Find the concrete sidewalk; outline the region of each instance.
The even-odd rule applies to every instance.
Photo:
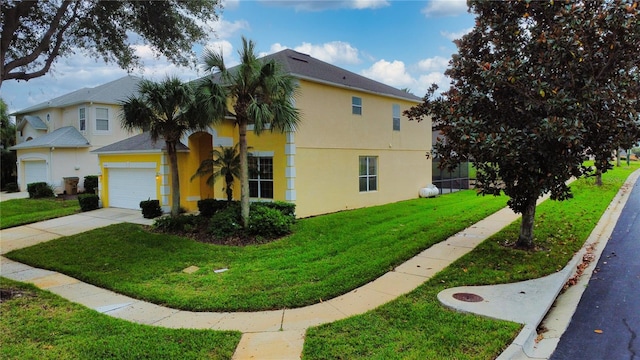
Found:
[[[50,271],[34,268],[0,257],[1,275],[14,280],[27,282],[108,315],[138,323],[173,328],[188,328],[242,331],[243,335],[234,355],[233,359],[300,359],[307,328],[364,313],[413,290],[457,259],[519,217],[509,209],[505,208],[446,240],[427,249],[378,279],[339,297],[303,308],[259,312],[209,313],[182,311],[144,302],[84,283],[70,277]],[[567,278],[572,275],[578,256],[563,271],[547,277],[522,283],[487,287],[462,288],[446,290],[438,296],[442,302],[455,309],[518,322],[525,324],[521,333],[501,358],[526,358],[535,337],[535,329],[550,308]],[[0,247],[3,252],[49,240],[57,236],[69,235],[75,227],[77,232],[88,231],[87,227],[79,224],[90,219],[67,219],[76,216],[88,216],[84,213],[24,227],[12,234],[6,230],[0,232]],[[136,217],[119,209],[102,209],[91,215],[95,227],[125,221],[136,222],[144,220],[138,211]],[[602,218],[615,224],[615,209],[624,207],[625,195],[622,190]],[[461,293],[476,294],[484,300],[476,303],[455,300],[454,295]],[[507,317],[499,315],[515,304],[523,305]],[[594,231],[596,237],[606,236],[605,225],[598,225]],[[35,232],[19,238],[18,233]]]

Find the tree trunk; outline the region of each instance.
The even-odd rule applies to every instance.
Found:
[[[533,238],[534,223],[535,219],[536,205],[536,199],[530,199],[524,210],[522,214],[522,219],[519,236],[518,240],[515,245],[517,248],[524,249],[531,249],[534,247]]]
[[[180,212],[180,189],[178,168],[178,164],[176,146],[175,142],[166,141],[167,150],[171,172],[171,189],[172,199],[171,212],[171,216],[174,217],[178,216]]]
[[[248,228],[249,218],[249,210],[250,206],[249,201],[249,197],[248,158],[248,149],[246,137],[247,127],[247,121],[239,121],[239,126],[240,163],[241,171],[241,215],[244,229]]]
[[[232,189],[233,181],[233,175],[232,175],[229,173],[225,175],[225,179],[227,200],[229,202],[231,202],[233,198],[233,187]]]
[[[603,185],[602,178],[602,170],[598,167],[596,165],[595,182],[596,186],[601,186]]]

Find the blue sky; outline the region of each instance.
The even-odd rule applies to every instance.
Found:
[[[422,97],[431,83],[437,83],[446,88],[449,81],[443,75],[449,59],[456,49],[452,41],[470,30],[474,24],[473,16],[468,14],[465,0],[396,1],[392,0],[306,1],[301,0],[263,1],[227,0],[218,22],[207,24],[211,29],[211,35],[207,42],[193,47],[199,57],[204,46],[222,51],[228,66],[237,64],[237,52],[241,45],[241,35],[254,41],[258,52],[264,55],[288,48],[303,52],[319,59],[398,88],[407,88]],[[84,87],[93,87],[127,75],[117,65],[104,63],[87,57],[80,52],[73,56],[59,59],[49,74],[27,82],[5,81],[0,89],[0,96],[8,103],[10,112],[16,111]],[[157,80],[169,75],[176,75],[185,80],[195,79],[203,74],[196,67],[186,68],[174,66],[164,59],[155,57],[151,49],[140,44],[136,51],[143,61],[144,68],[136,70],[131,74]]]

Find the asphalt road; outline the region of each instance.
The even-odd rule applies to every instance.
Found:
[[[568,328],[562,336],[550,360],[592,360],[608,359],[615,360],[640,360],[640,179],[633,186],[632,192],[620,216],[612,234],[598,262],[596,270],[589,282]]]

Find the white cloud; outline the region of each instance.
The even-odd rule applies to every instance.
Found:
[[[222,2],[221,3],[224,9],[234,9],[238,8],[240,1],[241,0],[222,0]]]
[[[340,41],[335,41],[322,44],[313,44],[304,42],[300,45],[292,48],[294,50],[306,54],[323,61],[333,64],[345,64],[352,65],[361,63],[359,55],[359,50],[348,43]],[[290,47],[275,42],[270,48],[269,52],[258,55],[262,56],[290,48]]]
[[[383,59],[376,62],[369,68],[362,71],[361,74],[369,78],[379,81],[388,85],[400,88],[411,88],[415,83],[415,81],[407,71],[405,65],[402,61],[394,60],[392,63]]]
[[[261,0],[265,5],[287,7],[291,7],[298,11],[318,11],[340,9],[355,9],[359,10],[370,9],[376,9],[389,6],[391,1],[383,0],[315,0]]]
[[[448,90],[450,86],[450,77],[445,76],[443,72],[431,72],[420,76],[418,80],[415,93],[419,96],[424,96],[429,88],[434,83],[438,85],[437,94]]]
[[[430,72],[435,71],[444,71],[448,65],[449,59],[439,56],[434,56],[436,57],[429,58],[422,60],[418,63],[418,68],[422,71]]]
[[[457,32],[453,32],[441,31],[440,34],[444,37],[452,41],[455,40],[462,38],[465,34],[469,33],[474,29],[472,28],[468,28]]]
[[[231,38],[235,36],[239,33],[245,30],[249,30],[251,25],[245,20],[239,20],[231,22],[224,20],[221,15],[218,21],[215,22],[210,25],[214,33],[216,39],[226,39]],[[211,37],[210,40],[214,40]]]
[[[420,11],[427,17],[440,17],[455,16],[460,15],[466,13],[468,9],[466,0],[431,0],[426,7]]]

